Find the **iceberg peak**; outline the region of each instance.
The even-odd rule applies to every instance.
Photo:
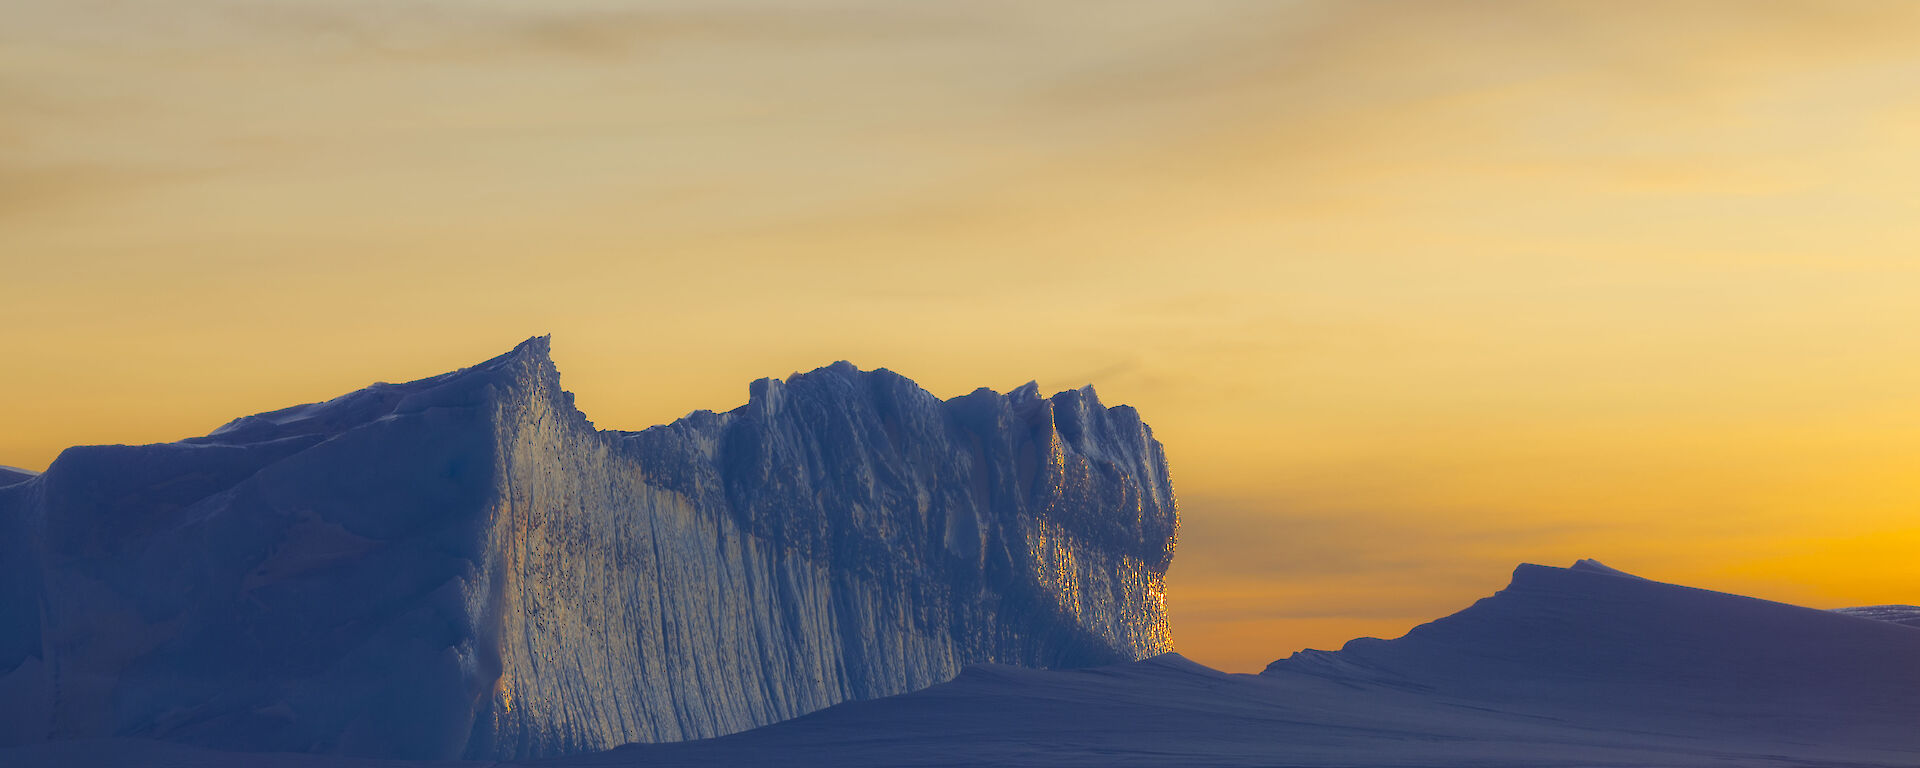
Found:
[[[1610,567],[1596,559],[1584,558],[1575,562],[1568,570],[1572,571],[1603,574],[1607,575],[1644,580],[1642,577]]]
[[[1007,398],[1016,406],[1027,404],[1036,403],[1042,399],[1037,381],[1029,381],[1008,392]]]

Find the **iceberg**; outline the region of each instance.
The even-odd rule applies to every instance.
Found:
[[[977,662],[1054,668],[1098,666],[1153,657],[1173,649],[1162,595],[1179,523],[1164,450],[1132,407],[1105,407],[1090,387],[1042,397],[1034,385],[941,400],[898,374],[840,364],[751,385],[747,405],[636,432],[597,430],[562,388],[544,336],[490,361],[418,382],[374,385],[333,400],[240,418],[205,436],[163,445],[71,447],[42,474],[0,488],[0,746],[92,737],[155,739],[218,749],[412,758],[525,758],[718,736],[795,717],[842,702],[897,694],[941,683]]]

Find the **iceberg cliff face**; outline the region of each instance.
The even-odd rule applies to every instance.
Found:
[[[1146,658],[1172,649],[1161,596],[1178,523],[1163,449],[1130,407],[1103,408],[1090,388],[1042,398],[1031,385],[1004,396],[985,390],[943,402],[898,375],[840,364],[785,379],[754,382],[748,405],[634,433],[596,431],[562,390],[542,337],[482,365],[405,385],[377,385],[327,402],[242,418],[205,437],[164,445],[72,448],[41,476],[0,489],[0,711],[23,714],[0,726],[0,743],[108,735],[158,738],[226,748],[416,757],[526,757],[724,735],[845,701],[900,693],[944,681],[972,662],[1067,668]]]

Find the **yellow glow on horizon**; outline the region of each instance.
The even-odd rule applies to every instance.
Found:
[[[164,441],[204,433],[233,417],[465,366],[550,331],[566,385],[600,427],[633,429],[744,401],[747,381],[842,360],[900,371],[943,397],[1037,379],[1050,391],[1095,382],[1105,402],[1134,404],[1167,445],[1186,521],[1167,596],[1179,649],[1205,664],[1250,671],[1297,648],[1403,631],[1499,588],[1513,564],[1593,557],[1652,578],[1819,606],[1920,601],[1912,559],[1920,463],[1920,131],[1920,6],[1909,3],[1340,2],[835,4],[461,1],[137,4],[78,0],[0,7],[0,314],[14,363],[0,380],[0,463],[40,469],[68,444]]]

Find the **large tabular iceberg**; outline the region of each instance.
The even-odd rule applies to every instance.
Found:
[[[1161,594],[1178,522],[1163,449],[1131,407],[1103,408],[1090,388],[1041,397],[1031,384],[1003,396],[984,389],[943,402],[899,375],[838,364],[785,379],[754,382],[748,405],[639,432],[596,431],[561,389],[543,337],[477,367],[402,385],[376,385],[333,400],[239,419],[204,437],[164,445],[73,447],[41,475],[0,489],[0,744],[104,735],[155,738],[226,748],[416,757],[525,757],[723,735],[841,703],[935,685],[975,662],[1070,668],[1145,658],[1172,650]]]

